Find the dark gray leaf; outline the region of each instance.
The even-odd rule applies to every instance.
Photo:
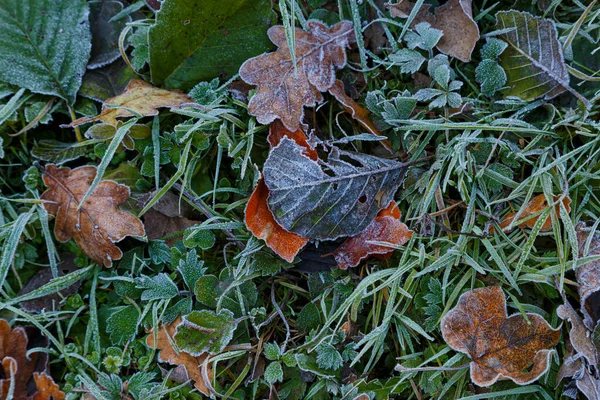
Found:
[[[119,44],[119,36],[121,32],[131,20],[130,15],[112,22],[111,19],[123,10],[123,4],[117,0],[99,0],[90,2],[90,26],[92,34],[92,44],[91,57],[87,69],[94,69],[99,68],[111,63],[120,57]]]
[[[109,98],[114,97],[122,93],[131,79],[136,77],[135,71],[129,68],[123,59],[118,60],[104,67],[91,70],[88,70],[84,76],[79,94],[85,97],[101,102]]]
[[[269,207],[278,223],[285,229],[306,238],[325,240],[332,240],[344,236],[353,236],[361,232],[368,225],[381,209],[387,206],[402,182],[406,169],[406,164],[373,156],[343,151],[335,147],[331,149],[327,161],[314,161],[303,154],[304,147],[285,137],[271,152],[264,166],[264,178],[270,192],[268,200]]]
[[[41,140],[35,144],[32,150],[32,155],[37,158],[59,164],[76,159],[87,153],[90,149],[87,145],[83,145],[80,143],[65,143],[52,140]]]

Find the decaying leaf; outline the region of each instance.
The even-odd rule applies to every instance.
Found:
[[[497,36],[507,42],[509,46],[500,56],[500,62],[507,75],[507,89],[503,92],[508,96],[515,96],[525,100],[532,100],[537,98],[551,99],[567,90],[583,102],[587,108],[591,106],[590,102],[569,86],[569,76],[564,59],[561,42],[557,39],[559,38],[553,20],[536,17],[526,12],[511,10],[496,13],[497,29],[509,31]]]
[[[517,384],[524,385],[533,382],[546,372],[550,364],[551,349],[560,339],[560,331],[553,329],[539,314],[527,313],[527,319],[520,313],[507,316],[505,295],[499,287],[485,287],[464,293],[459,299],[457,306],[448,312],[441,321],[441,328],[444,339],[451,348],[468,355],[472,360],[470,364],[472,381],[479,386],[490,386],[499,379],[510,379]]]
[[[333,252],[338,265],[341,269],[345,269],[356,266],[364,259],[370,255],[385,255],[390,254],[394,251],[393,247],[384,246],[370,242],[387,242],[394,246],[400,246],[406,243],[412,237],[413,231],[409,230],[407,226],[400,221],[400,210],[393,200],[386,209],[381,210],[377,216],[367,227],[364,231],[355,236],[348,239]]]
[[[211,394],[209,388],[211,384],[206,382],[202,373],[202,367],[208,355],[209,354],[205,354],[195,357],[179,349],[176,350],[173,346],[174,342],[174,337],[177,327],[182,321],[180,317],[170,324],[161,326],[156,333],[156,337],[153,330],[146,339],[146,344],[151,348],[160,350],[158,358],[160,362],[165,362],[173,365],[184,366],[188,376],[195,381],[194,386],[202,393],[207,396]],[[207,374],[209,379],[212,379],[212,368],[207,365]]]
[[[311,20],[307,22],[310,32],[306,32],[300,29],[295,29],[295,65],[290,51],[283,26],[273,26],[268,30],[269,39],[279,47],[277,51],[249,59],[240,68],[240,77],[248,83],[257,86],[257,93],[250,99],[248,113],[257,117],[257,121],[263,124],[268,124],[279,118],[290,131],[298,130],[302,122],[304,106],[313,106],[323,101],[321,93],[328,90],[335,82],[335,70],[343,68],[346,63],[345,48],[355,42],[353,24],[345,20],[329,28],[320,21]]]
[[[180,234],[175,237],[169,237],[165,242],[168,246],[172,246],[176,241],[180,239],[185,229],[201,223],[201,221],[193,219],[193,208],[186,203],[182,201],[173,193],[168,192],[159,199],[159,200],[154,206],[143,215],[144,224],[146,233],[149,239],[161,239],[179,232]],[[150,200],[154,194],[152,193],[147,196],[144,196],[146,201]]]
[[[476,43],[479,39],[479,29],[476,23],[473,19],[472,10],[472,0],[451,0],[435,9],[435,15],[429,11],[430,5],[423,5],[418,11],[411,24],[411,28],[422,22],[427,22],[434,28],[443,31],[443,36],[437,44],[436,47],[442,52],[465,62],[470,61],[472,52]],[[408,18],[416,4],[406,0],[399,0],[398,4],[388,4],[387,6],[392,16],[403,18]]]
[[[519,220],[528,219],[517,226],[521,228],[533,228],[541,216],[539,213],[543,212],[548,206],[545,194],[540,194],[531,199],[531,200],[525,207],[523,211],[519,216]],[[501,229],[505,231],[510,231],[506,229],[514,220],[516,213],[509,213],[504,218],[500,224]],[[543,231],[548,231],[552,229],[552,220],[550,215],[548,215],[540,230]],[[562,201],[566,209],[569,213],[571,209],[570,207],[571,199],[567,196],[562,199]],[[556,216],[560,216],[560,204],[555,204],[555,210]],[[561,196],[555,196],[554,199],[555,202],[559,200]],[[526,219],[535,214],[539,215]]]
[[[306,238],[326,240],[333,240],[339,237],[356,235],[363,231],[381,209],[387,207],[403,180],[408,165],[399,162],[368,155],[343,151],[333,146],[329,151],[328,159],[315,161],[304,154],[305,149],[291,139],[283,138],[279,145],[271,150],[263,169],[265,182],[270,192],[268,200],[269,207],[276,221],[285,229]]]
[[[292,262],[294,258],[298,253],[306,244],[309,240],[294,233],[286,231],[277,223],[268,207],[267,199],[269,194],[269,191],[263,179],[260,179],[246,206],[245,213],[245,222],[247,227],[256,237],[264,240],[268,247],[288,262]],[[270,126],[269,134],[267,139],[272,147],[276,147],[284,136],[294,140],[297,144],[305,148],[304,154],[314,160],[318,158],[317,153],[307,142],[306,135],[301,130],[289,131],[281,122],[276,120]]]
[[[181,104],[194,102],[191,98],[182,92],[175,90],[166,90],[154,87],[145,81],[138,79],[132,79],[128,84],[123,93],[115,97],[110,98],[106,100],[103,106],[102,111],[98,116],[92,117],[83,117],[72,122],[69,126],[74,127],[83,124],[99,120],[111,125],[116,126],[118,117],[130,117],[134,115],[126,109],[132,110],[143,116],[152,116],[158,114],[158,108],[165,107],[179,107]],[[112,108],[108,106],[119,106],[119,108]]]
[[[44,192],[41,197],[45,201],[44,206],[49,213],[56,216],[54,232],[57,240],[64,242],[74,238],[81,249],[93,260],[107,267],[112,266],[112,260],[117,260],[121,258],[123,252],[113,244],[128,236],[145,237],[145,231],[142,222],[135,216],[128,212],[120,210],[119,206],[129,198],[130,192],[129,187],[110,181],[101,181],[78,211],[80,201],[88,190],[97,173],[96,166],[85,166],[74,169],[66,168],[58,168],[54,165],[48,165],[43,176],[44,183],[49,189]]]
[[[580,297],[581,311],[584,316],[584,323],[588,330],[593,331],[600,320],[600,260],[595,260],[584,264],[577,269],[576,274],[578,285],[579,283],[578,292]],[[580,258],[600,255],[600,233],[594,232],[584,223],[580,223],[576,227]],[[589,248],[586,248],[589,241]]]
[[[0,319],[0,399],[7,399],[11,382],[14,388],[13,395],[13,400],[51,400],[51,395],[54,400],[65,400],[65,394],[61,392],[50,376],[43,372],[46,368],[46,355],[38,352],[34,352],[27,356],[28,346],[29,341],[26,329],[22,327],[11,328],[6,320]]]

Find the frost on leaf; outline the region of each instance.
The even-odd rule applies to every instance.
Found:
[[[590,107],[590,102],[569,86],[569,77],[562,50],[562,45],[559,41],[556,28],[552,20],[536,17],[528,13],[511,10],[499,12],[495,15],[497,20],[496,28],[500,30],[509,30],[498,37],[508,43],[508,47],[500,56],[500,63],[506,72],[509,87],[503,92],[507,96],[515,96],[525,100],[532,100],[537,98],[551,99],[567,90],[583,102],[586,107]]]
[[[219,353],[229,342],[232,338],[238,322],[234,317],[232,312],[226,309],[223,309],[217,313],[209,310],[194,311],[186,316],[178,327],[174,337],[176,342],[180,349],[195,356],[199,356],[207,352],[212,354]]]
[[[119,205],[123,204],[129,197],[130,191],[128,187],[111,181],[101,181],[86,201],[78,208],[81,200],[89,188],[96,175],[96,166],[85,166],[74,169],[66,168],[58,168],[54,165],[48,165],[43,176],[44,183],[49,189],[42,194],[45,209],[51,214],[56,216],[54,232],[57,240],[65,243],[73,237],[81,249],[93,260],[107,267],[112,266],[112,260],[117,260],[121,258],[123,252],[113,244],[128,236],[136,236],[141,237],[145,235],[143,223],[131,213],[119,209]]]
[[[247,204],[245,211],[245,222],[247,227],[256,237],[264,240],[268,247],[288,262],[292,262],[294,258],[298,253],[306,244],[309,240],[294,233],[286,231],[277,223],[268,207],[267,199],[269,194],[269,191],[263,179],[261,179],[251,196]],[[269,134],[267,139],[272,147],[277,146],[284,136],[294,140],[299,145],[305,147],[305,154],[313,160],[317,159],[317,152],[311,148],[303,131],[297,130],[293,132],[288,130],[280,121],[274,121],[270,127]]]
[[[415,17],[411,23],[411,28],[422,22],[427,22],[434,28],[443,32],[443,37],[438,41],[436,46],[441,52],[466,62],[470,61],[472,52],[480,36],[478,27],[472,17],[472,0],[451,0],[435,9],[435,15],[429,11],[430,5],[425,4],[418,11]],[[406,0],[399,0],[397,4],[388,4],[388,8],[393,17],[408,18],[416,4]]]
[[[581,309],[584,316],[584,323],[589,330],[593,330],[597,325],[600,318],[600,260],[595,260],[584,264],[579,267],[576,272],[577,281],[579,285],[578,292],[580,297]],[[584,223],[580,223],[576,227],[580,258],[595,256],[600,255],[600,233],[594,232]]]
[[[356,235],[363,231],[381,209],[388,206],[403,180],[407,166],[400,162],[363,154],[343,151],[333,146],[329,151],[328,159],[315,161],[304,154],[305,149],[292,140],[285,138],[271,151],[263,169],[265,182],[270,192],[268,200],[269,207],[275,219],[284,229],[309,239],[333,240],[339,237]]]
[[[541,194],[536,196],[528,203],[520,214],[517,220],[525,220],[517,226],[521,228],[533,228],[541,217],[544,210],[548,208],[548,206],[545,194]],[[505,231],[510,231],[508,228],[513,222],[518,213],[509,213],[504,218],[500,224],[501,229]],[[552,229],[552,220],[550,215],[548,215],[542,225],[540,231],[548,231]],[[570,212],[570,207],[571,199],[567,196],[562,199],[562,202],[567,212]],[[555,211],[557,218],[560,214],[560,203],[555,204]],[[560,196],[555,196],[554,201],[558,203]]]
[[[341,269],[345,269],[356,266],[364,259],[371,255],[380,255],[384,256],[391,255],[396,247],[403,245],[412,237],[413,231],[409,230],[407,226],[400,221],[400,210],[393,200],[386,209],[381,210],[377,216],[367,227],[364,231],[353,237],[349,238],[333,252],[336,261]],[[382,242],[389,243],[389,246],[372,242]]]
[[[22,327],[11,329],[7,321],[2,319],[0,323],[0,399],[7,399],[11,384],[14,389],[12,398],[16,400],[65,400],[65,395],[54,382],[52,378],[44,372],[46,368],[46,354],[35,352],[27,355],[29,340],[26,329]]]
[[[194,386],[202,393],[208,397],[210,394],[210,383],[205,380],[205,375],[208,380],[212,379],[212,368],[205,364],[208,354],[206,353],[196,357],[179,349],[176,350],[173,346],[174,342],[174,337],[177,326],[181,324],[181,318],[178,318],[170,324],[159,326],[156,331],[152,331],[146,339],[146,343],[148,347],[160,350],[158,357],[160,362],[164,362],[184,368],[187,376],[195,381]],[[205,368],[206,374],[201,370]]]
[[[295,65],[290,51],[283,26],[274,26],[269,29],[268,34],[271,41],[278,46],[278,50],[249,59],[240,67],[240,76],[245,82],[257,86],[257,92],[250,100],[248,112],[257,117],[257,121],[263,124],[268,124],[278,118],[291,132],[299,129],[302,122],[304,106],[313,106],[323,100],[321,93],[331,88],[335,81],[335,70],[343,68],[346,63],[345,49],[356,40],[354,35],[353,24],[347,21],[343,21],[329,28],[321,22],[312,19],[307,23],[311,32],[295,29]]]
[[[554,330],[539,314],[527,313],[527,320],[521,313],[507,316],[505,295],[499,287],[486,287],[464,293],[459,299],[457,306],[448,312],[441,321],[441,328],[444,339],[449,346],[455,350],[467,354],[470,358],[471,380],[478,386],[490,386],[499,379],[509,379],[520,385],[526,385],[538,379],[549,368],[551,349],[560,339],[560,330]]]
[[[83,117],[72,122],[69,126],[74,127],[82,124],[100,120],[107,124],[117,126],[117,117],[131,117],[135,115],[126,109],[132,110],[137,113],[143,116],[152,116],[158,114],[158,108],[165,107],[178,107],[183,104],[193,102],[191,98],[182,92],[175,90],[166,90],[157,88],[142,80],[136,79],[132,79],[124,90],[120,95],[110,98],[105,101],[101,112],[98,116],[92,117]],[[112,108],[108,106],[119,106],[119,108]]]

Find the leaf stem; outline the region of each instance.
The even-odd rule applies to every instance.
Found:
[[[394,370],[398,372],[405,373],[419,372],[430,371],[452,371],[461,370],[469,367],[470,363],[468,363],[455,367],[421,367],[411,368],[405,367],[398,363],[394,369]]]
[[[78,142],[82,142],[83,140],[79,127],[80,126],[74,126],[76,137],[76,138]],[[73,121],[75,121],[77,119],[73,109],[70,105],[67,105],[70,116],[72,120]]]

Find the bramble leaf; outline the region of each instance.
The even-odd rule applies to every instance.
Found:
[[[205,352],[214,353],[220,352],[230,341],[237,326],[237,320],[233,318],[233,313],[228,310],[224,309],[217,313],[207,310],[195,311],[185,316],[182,323],[177,326],[177,331],[175,335],[175,341],[182,350],[194,356],[199,356]]]

